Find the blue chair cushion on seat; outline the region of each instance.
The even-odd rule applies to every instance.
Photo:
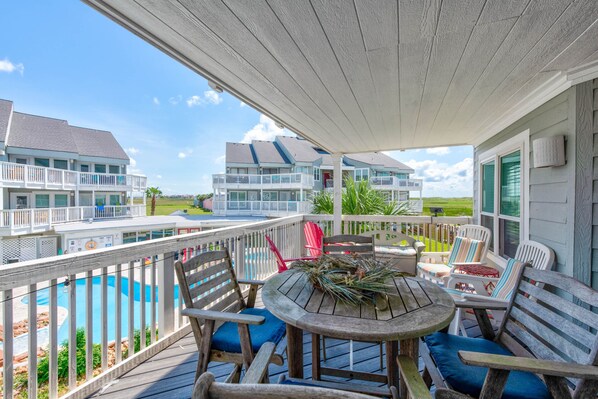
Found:
[[[464,337],[438,332],[425,337],[425,341],[438,368],[448,385],[459,392],[478,397],[481,391],[488,369],[481,367],[465,365],[458,357],[459,350],[512,356],[511,352],[494,342],[485,339]],[[526,372],[512,371],[509,375],[502,399],[550,399],[551,397],[545,385],[536,375]]]
[[[246,308],[239,313],[244,314],[262,316],[266,319],[262,325],[249,325],[250,336],[253,350],[256,353],[265,342],[272,342],[276,344],[281,340],[285,333],[286,327],[285,323],[274,316],[268,310],[260,308]],[[241,352],[240,340],[237,327],[237,323],[230,322],[226,322],[216,331],[212,338],[212,349],[228,352],[237,353]]]

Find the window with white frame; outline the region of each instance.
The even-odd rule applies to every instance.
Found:
[[[480,224],[490,229],[493,233],[489,248],[490,252],[502,258],[514,257],[519,244],[528,234],[526,205],[528,200],[527,189],[528,152],[529,144],[529,132],[525,131],[519,135],[480,155],[479,176],[480,183],[479,198],[479,215]]]
[[[361,169],[356,169],[354,172],[354,180],[357,181],[363,181],[361,180],[368,181],[369,179],[369,169],[365,168]]]
[[[320,168],[316,167],[314,167],[314,172],[313,170],[314,176],[314,181],[320,181],[321,179],[321,172]]]

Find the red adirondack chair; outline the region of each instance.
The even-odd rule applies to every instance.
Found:
[[[322,252],[323,240],[324,234],[322,230],[316,223],[312,222],[306,222],[304,226],[304,231],[306,243],[305,248],[307,248],[309,252],[310,256],[321,256]]]
[[[278,274],[288,270],[287,264],[299,260],[314,260],[318,258],[317,256],[303,257],[302,258],[284,259],[283,258],[280,252],[275,244],[269,236],[265,235],[267,241],[270,249],[274,254],[277,262],[278,270]]]

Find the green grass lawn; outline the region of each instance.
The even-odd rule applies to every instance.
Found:
[[[442,207],[446,213],[443,214],[439,214],[439,216],[473,216],[473,198],[469,197],[457,198],[449,198],[431,197],[429,198],[423,198],[423,215],[430,215],[429,207]]]
[[[212,212],[206,212],[201,209],[197,208],[193,208],[193,199],[165,198],[158,198],[156,202],[156,208],[155,215],[168,215],[178,210],[182,211],[186,209],[188,214],[193,215],[208,214]],[[146,208],[147,215],[149,216],[151,211],[151,199],[148,198]]]

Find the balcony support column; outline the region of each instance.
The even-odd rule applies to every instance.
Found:
[[[342,210],[342,154],[331,154],[333,162],[333,169],[334,173],[333,184],[333,197],[334,201],[333,214],[333,231],[335,236],[341,234]]]

